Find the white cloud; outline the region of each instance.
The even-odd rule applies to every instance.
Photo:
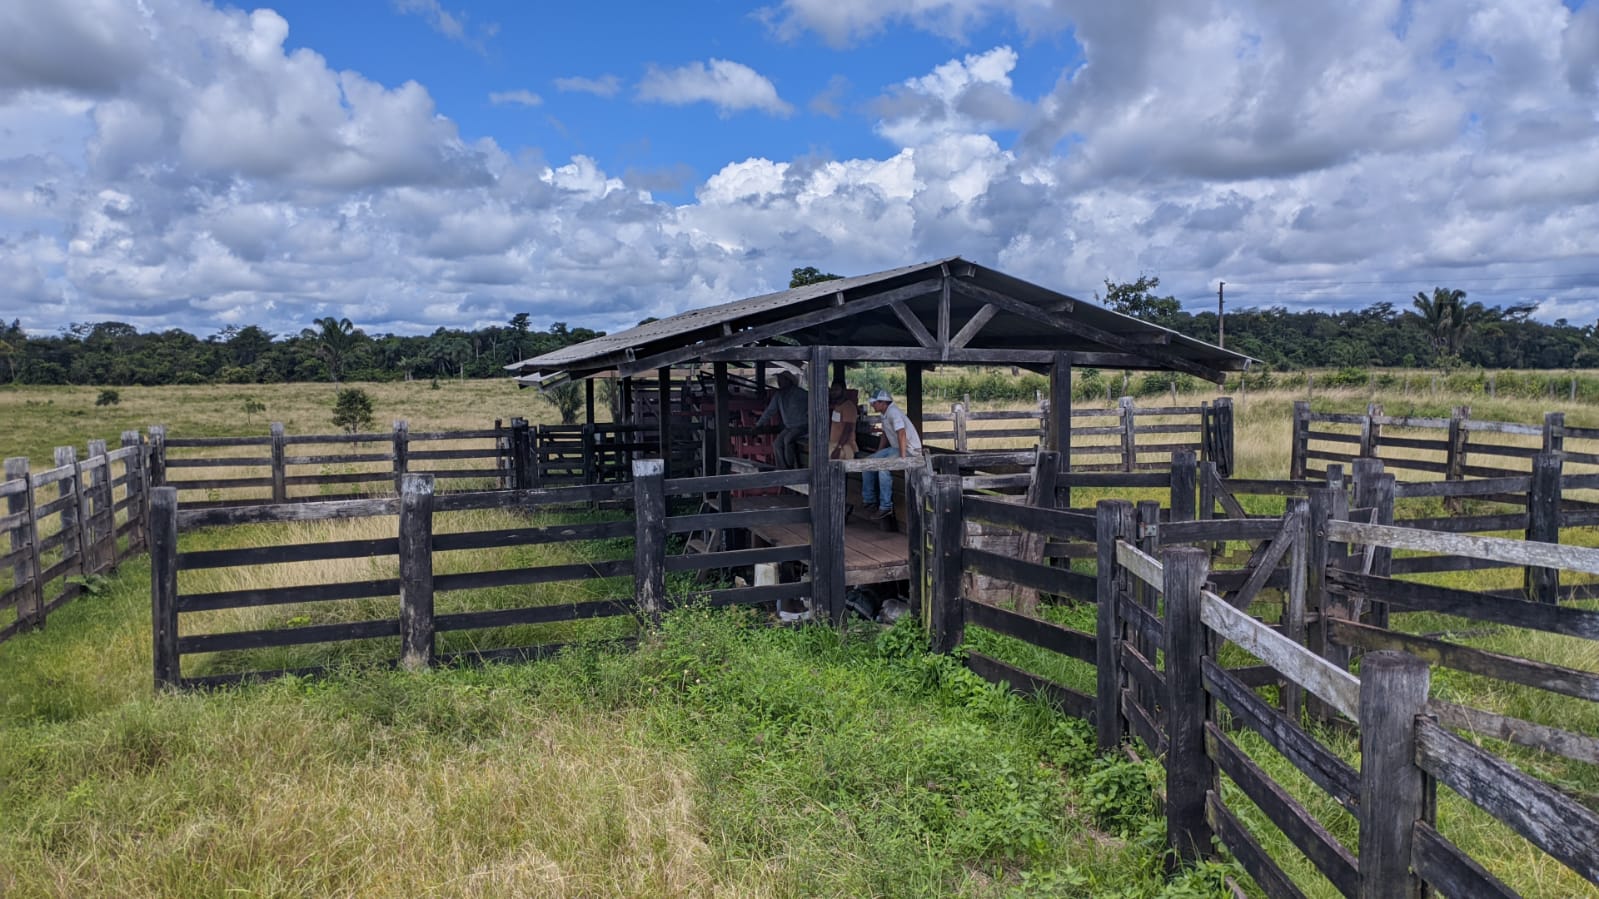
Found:
[[[470,24],[467,13],[447,10],[436,0],[390,0],[396,12],[422,17],[433,30],[451,40],[459,43],[480,54],[487,53],[487,42],[499,33],[499,24],[491,23],[475,27]]]
[[[615,96],[621,89],[621,79],[614,75],[608,74],[595,78],[577,76],[557,78],[553,81],[557,89],[563,92],[588,93],[593,95],[607,98]]]
[[[707,102],[716,106],[722,115],[753,109],[781,116],[792,115],[793,107],[781,98],[772,82],[746,65],[722,59],[712,59],[707,62],[695,62],[673,69],[662,69],[651,65],[637,88],[637,96],[643,100],[678,105]]]
[[[537,94],[525,89],[489,93],[489,99],[492,105],[517,105],[527,107],[535,107],[542,104],[542,98]]]

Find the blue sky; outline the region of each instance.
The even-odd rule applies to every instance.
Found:
[[[1490,304],[1537,303],[1539,319],[1599,320],[1599,9],[1557,0],[1400,0],[1292,5],[1236,0],[1127,0],[771,0],[764,2],[533,4],[463,0],[295,0],[256,7],[218,6],[206,0],[15,0],[0,6],[0,285],[0,315],[46,333],[76,321],[109,319],[205,334],[247,322],[288,333],[323,315],[347,316],[369,331],[413,333],[502,322],[517,312],[601,329],[783,287],[791,268],[808,264],[851,275],[956,254],[1078,296],[1148,272],[1192,308],[1208,307],[1223,279],[1231,306],[1349,308],[1445,285]]]

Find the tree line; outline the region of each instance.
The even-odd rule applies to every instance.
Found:
[[[218,383],[249,384],[331,380],[384,381],[417,379],[506,377],[505,365],[599,336],[605,332],[555,322],[547,330],[534,330],[528,313],[517,313],[505,325],[469,330],[440,328],[428,336],[369,335],[347,318],[321,318],[298,333],[277,335],[256,325],[230,326],[203,339],[180,329],[143,332],[123,322],[77,323],[50,336],[29,336],[18,319],[0,326],[0,377],[11,383],[47,385],[157,385]]]
[[[256,325],[230,326],[204,339],[179,329],[143,332],[123,322],[78,323],[49,336],[29,336],[18,319],[0,326],[0,378],[9,383],[98,385],[243,384],[330,380],[384,381],[417,379],[505,377],[504,365],[596,337],[605,333],[556,321],[547,330],[534,330],[528,313],[518,313],[505,324],[470,330],[440,328],[429,336],[369,335],[348,318],[320,318],[298,333],[275,334]],[[1530,319],[1533,306],[1489,307],[1468,300],[1466,292],[1442,287],[1412,296],[1404,306],[1385,301],[1350,311],[1291,311],[1281,307],[1237,309],[1226,314],[1226,347],[1254,357],[1278,372],[1312,368],[1424,368],[1555,369],[1599,367],[1599,325],[1574,326],[1563,319],[1547,324]],[[1215,312],[1186,313],[1174,297],[1158,295],[1159,277],[1144,275],[1131,282],[1105,281],[1105,295],[1095,294],[1096,302],[1208,342],[1217,339]],[[809,267],[794,270],[790,287],[838,277]]]
[[[1254,357],[1278,371],[1312,368],[1419,368],[1554,369],[1599,367],[1599,324],[1576,326],[1561,318],[1551,325],[1529,318],[1536,305],[1490,307],[1467,299],[1466,291],[1442,287],[1413,295],[1403,306],[1383,300],[1361,309],[1332,312],[1316,310],[1292,311],[1282,307],[1244,308],[1225,313],[1226,348]],[[1209,311],[1196,313],[1184,312],[1174,297],[1156,295],[1159,277],[1143,275],[1133,282],[1105,282],[1106,293],[1094,299],[1112,308],[1208,342],[1217,341],[1217,313]]]

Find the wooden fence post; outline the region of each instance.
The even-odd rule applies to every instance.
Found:
[[[641,611],[652,626],[659,625],[665,602],[666,506],[664,487],[665,466],[662,459],[640,459],[632,462],[635,509],[635,546],[634,563],[635,595]]]
[[[72,497],[73,501],[64,504],[61,514],[61,532],[64,538],[63,551],[63,561],[70,557],[75,560],[76,574],[83,575],[93,573],[92,560],[88,554],[86,501],[81,467],[74,446],[55,448],[54,457],[56,467],[71,467],[74,473],[58,482],[59,497]]]
[[[1308,443],[1308,434],[1310,411],[1309,403],[1305,401],[1295,401],[1293,405],[1293,414],[1291,434],[1291,443],[1290,480],[1301,480],[1306,478]]]
[[[517,490],[532,489],[535,485],[533,470],[536,466],[532,438],[527,420],[519,417],[511,419],[511,488]]]
[[[1215,517],[1216,499],[1217,466],[1214,461],[1206,461],[1199,464],[1197,477],[1198,501],[1196,512],[1198,520],[1209,520]]]
[[[427,668],[433,663],[435,645],[434,618],[433,522],[434,479],[432,475],[406,475],[400,490],[398,544],[400,595],[401,665],[408,670]]]
[[[1234,470],[1234,412],[1232,399],[1228,397],[1220,397],[1213,402],[1212,411],[1218,443],[1218,449],[1213,460],[1216,464],[1218,473],[1224,477],[1230,477]]]
[[[954,447],[957,452],[964,453],[969,451],[968,426],[968,408],[965,402],[957,402],[952,405],[952,410],[954,437]]]
[[[149,461],[149,480],[151,487],[166,485],[166,428],[161,425],[151,425],[148,430],[150,440]]]
[[[1136,460],[1136,443],[1134,399],[1129,396],[1124,396],[1119,399],[1121,428],[1122,452],[1122,467],[1124,472],[1131,472],[1135,470]]]
[[[403,493],[404,479],[409,470],[409,428],[407,420],[402,419],[393,421],[392,447],[394,482],[396,493]]]
[[[136,430],[125,430],[121,436],[121,446],[125,449],[131,448],[137,450],[124,458],[125,496],[127,500],[127,520],[130,525],[128,533],[128,556],[146,546],[145,534],[148,518],[148,486],[146,482],[146,470],[142,435]]]
[[[1428,787],[1425,776],[1416,763],[1416,717],[1425,713],[1431,672],[1427,663],[1409,654],[1389,651],[1368,652],[1361,665],[1359,724],[1361,755],[1359,821],[1359,899],[1407,899],[1418,894],[1418,885],[1410,874],[1414,824],[1426,816]]]
[[[1288,560],[1289,583],[1284,598],[1283,624],[1285,635],[1301,646],[1309,646],[1307,627],[1308,562],[1310,545],[1313,541],[1309,500],[1289,497],[1286,504],[1285,523],[1291,522],[1290,531],[1294,544]],[[1304,689],[1290,680],[1284,680],[1281,692],[1282,706],[1291,721],[1301,723]]]
[[[1534,457],[1528,502],[1525,540],[1559,544],[1559,534],[1563,452],[1543,452]],[[1559,569],[1527,566],[1524,573],[1524,586],[1529,598],[1537,602],[1555,604],[1559,598]]]
[[[1199,547],[1179,546],[1166,549],[1162,557],[1164,572],[1164,642],[1168,703],[1167,707],[1166,814],[1168,844],[1182,861],[1193,861],[1209,853],[1211,835],[1205,816],[1206,793],[1217,786],[1214,765],[1205,751],[1205,723],[1210,717],[1202,677],[1202,662],[1208,641],[1201,618],[1202,588],[1208,573],[1208,553]]]
[[[842,624],[846,615],[846,552],[845,547],[847,476],[843,460],[830,460],[827,465],[825,480],[825,520],[819,524],[813,523],[813,542],[826,540],[832,564],[825,568],[812,567],[812,592],[813,614],[824,609],[835,626]],[[906,472],[907,495],[912,472]],[[909,539],[914,539],[914,532]]]
[[[105,440],[95,439],[87,443],[88,457],[99,462],[93,467],[92,481],[86,474],[80,482],[80,488],[84,493],[88,502],[88,511],[84,517],[88,540],[87,556],[92,562],[92,571],[97,572],[111,568],[114,563],[114,545],[108,546],[114,539],[114,515],[112,509],[110,466]]]
[[[7,497],[6,510],[8,516],[22,516],[10,529],[9,546],[12,553],[27,551],[13,563],[13,584],[19,591],[16,607],[16,619],[19,625],[30,628],[42,626],[44,619],[43,585],[40,580],[41,564],[33,487],[27,457],[15,457],[4,460],[5,479],[8,483],[21,480],[23,484],[22,491]]]
[[[1121,674],[1119,643],[1121,639],[1119,604],[1129,579],[1116,562],[1116,547],[1119,540],[1131,543],[1136,540],[1133,503],[1123,500],[1100,500],[1096,508],[1097,553],[1096,558],[1096,665],[1097,671],[1095,719],[1099,751],[1105,752],[1115,751],[1122,741],[1125,729],[1120,710]]]
[[[180,658],[178,651],[177,565],[178,535],[177,517],[178,509],[176,488],[162,486],[152,490],[150,530],[153,660],[154,685],[157,690],[178,685],[181,680]]]
[[[269,424],[270,446],[271,484],[272,503],[282,504],[288,502],[286,478],[286,450],[287,446],[285,428],[281,422],[273,422]]]
[[[1470,414],[1470,406],[1459,406],[1452,409],[1448,430],[1445,480],[1460,480],[1464,478],[1463,469],[1466,463],[1469,434],[1465,426]],[[1459,507],[1459,498],[1454,498],[1452,504],[1455,508]]]
[[[1563,452],[1565,435],[1565,417],[1563,412],[1546,412],[1542,437],[1542,448],[1544,452]]]
[[[1170,501],[1170,520],[1176,522],[1195,521],[1197,516],[1196,499],[1197,464],[1195,453],[1191,450],[1180,450],[1172,453],[1171,460]]]
[[[932,478],[931,512],[932,556],[926,563],[931,570],[931,592],[928,617],[931,648],[935,653],[947,653],[962,641],[964,634],[964,610],[962,606],[961,585],[964,567],[963,550],[964,528],[960,474],[934,474]]]
[[[931,469],[926,468],[908,472],[906,480],[907,505],[906,528],[908,543],[909,611],[926,622],[923,610],[931,595],[931,573],[927,558],[928,542],[930,534],[926,521],[926,506],[931,496]]]
[[[1380,404],[1370,403],[1362,420],[1358,456],[1375,459],[1380,441],[1380,426],[1374,419],[1382,413],[1382,408]]]
[[[596,441],[597,430],[595,425],[591,423],[582,426],[581,437],[583,445],[582,454],[582,460],[584,476],[583,483],[592,485],[600,483],[600,479]],[[725,507],[719,507],[719,511],[728,511]]]

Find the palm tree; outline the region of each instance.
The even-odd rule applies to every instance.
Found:
[[[1430,297],[1424,292],[1418,292],[1411,302],[1416,311],[1412,313],[1420,318],[1425,329],[1431,336],[1433,345],[1439,356],[1454,355],[1465,333],[1460,330],[1463,323],[1461,302],[1467,294],[1461,290],[1436,287]]]
[[[314,320],[313,327],[302,330],[300,337],[314,342],[316,355],[327,364],[332,381],[337,385],[343,372],[345,362],[357,347],[363,335],[359,332],[348,318],[336,319],[330,316]]]

